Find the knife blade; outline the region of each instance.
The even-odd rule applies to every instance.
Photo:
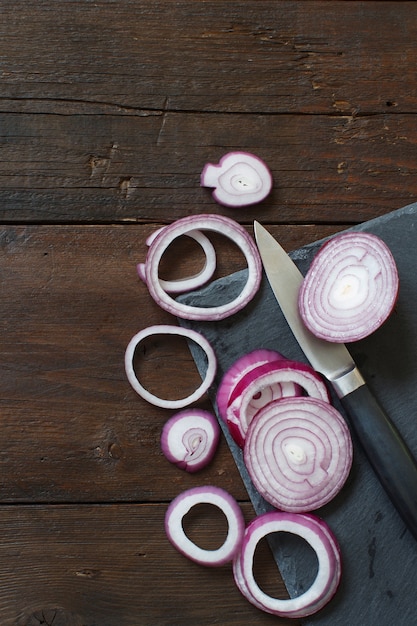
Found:
[[[272,235],[259,222],[254,221],[255,238],[269,283],[284,316],[299,345],[312,367],[323,375],[332,385],[348,415],[351,428],[355,432],[372,467],[380,482],[411,533],[417,540],[417,463],[394,423],[377,402],[345,345],[327,342],[317,338],[304,326],[298,310],[298,292],[303,280],[303,276],[296,265]]]

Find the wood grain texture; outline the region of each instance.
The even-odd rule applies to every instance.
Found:
[[[171,113],[138,117],[103,115],[66,116],[50,114],[0,115],[3,138],[2,157],[0,164],[0,220],[18,222],[113,222],[170,221],[194,213],[222,213],[247,223],[255,219],[277,223],[353,223],[367,220],[412,202],[417,194],[415,118],[408,115],[283,115]],[[274,180],[273,193],[259,205],[238,211],[221,207],[211,198],[211,191],[200,187],[200,174],[206,162],[217,162],[225,153],[243,148],[260,156],[271,169]]]
[[[2,146],[0,166],[0,220],[39,222],[171,220],[192,212],[220,211],[207,190],[199,190],[199,176],[203,165],[230,150],[246,148],[265,158],[275,178],[274,194],[258,208],[248,210],[243,218],[287,222],[360,222],[413,201],[416,194],[415,139],[416,92],[410,87],[415,75],[417,7],[410,2],[263,2],[252,3],[196,2],[61,2],[59,12],[52,1],[3,3],[0,33],[3,47],[0,103]]]
[[[253,607],[242,597],[234,585],[230,564],[220,568],[204,568],[192,563],[177,553],[165,537],[163,528],[166,505],[119,504],[90,506],[2,506],[0,513],[1,541],[0,545],[1,569],[0,619],[2,626],[64,626],[157,626],[186,626],[222,623],[239,626],[243,623],[265,626],[272,624],[285,625],[289,622],[265,615]],[[205,535],[222,533],[218,518],[207,513],[194,521],[193,535],[201,537],[203,525]],[[266,553],[262,557],[262,563],[271,577],[276,575]],[[253,518],[250,507],[243,504],[246,520]],[[206,595],[209,588],[212,602]]]
[[[196,476],[186,475],[163,459],[159,444],[160,430],[169,412],[148,405],[129,387],[122,362],[128,340],[145,325],[176,322],[151,300],[134,267],[146,257],[146,238],[157,228],[182,216],[208,212],[227,215],[243,223],[251,234],[254,217],[267,225],[288,251],[415,201],[417,186],[415,149],[417,28],[417,5],[410,2],[267,1],[147,0],[20,0],[0,2],[0,417],[1,429],[0,480],[0,624],[6,626],[181,626],[191,624],[287,624],[253,608],[236,592],[229,567],[216,572],[197,567],[179,556],[164,537],[163,518],[168,501],[189,486],[214,483],[230,491],[241,502],[248,520],[254,513],[224,441],[211,465]],[[235,149],[252,151],[266,161],[274,177],[274,192],[260,205],[237,211],[220,207],[198,183],[203,165]],[[141,375],[158,394],[186,394],[199,379],[184,341],[150,340],[143,351]],[[166,278],[189,272],[202,260],[198,249],[181,240],[160,266]],[[217,277],[239,269],[243,261],[239,252],[219,236],[214,239],[219,253]],[[202,540],[209,541],[221,531],[215,519],[198,523]],[[260,579],[267,587],[276,577],[261,552]]]

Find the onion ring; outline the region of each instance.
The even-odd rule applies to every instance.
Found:
[[[321,376],[310,366],[304,363],[283,359],[263,363],[250,371],[249,371],[238,381],[231,395],[226,412],[226,422],[233,437],[238,445],[243,447],[248,427],[257,411],[275,398],[299,396],[302,388],[310,396],[320,399],[326,402],[330,402],[329,392]],[[254,406],[254,398],[257,394],[261,394],[256,406]]]
[[[238,588],[247,600],[262,610],[280,617],[295,618],[301,618],[314,614],[323,608],[330,600],[336,592],[341,578],[341,561],[340,550],[336,539],[330,529],[324,521],[310,514],[296,514],[274,511],[255,518],[246,529],[242,545],[233,562],[233,571],[236,584]],[[260,589],[254,577],[253,566],[255,551],[259,541],[268,535],[277,532],[284,532],[297,535],[306,541],[316,553],[318,561],[318,569],[316,577],[310,588],[297,597],[289,599],[278,599],[270,596]]]
[[[239,549],[243,539],[245,527],[243,514],[236,500],[226,491],[215,486],[204,486],[189,489],[178,496],[170,503],[165,516],[165,529],[169,540],[181,553],[190,559],[202,565],[211,566],[220,566],[232,560]],[[207,550],[199,547],[188,538],[183,529],[182,520],[192,507],[202,503],[217,506],[224,514],[228,523],[228,529],[227,536],[222,546],[214,550]]]
[[[148,252],[145,266],[146,282],[151,296],[161,308],[182,319],[199,320],[220,320],[232,315],[243,308],[254,296],[259,288],[262,276],[262,265],[256,245],[252,239],[241,225],[232,219],[217,215],[203,214],[182,218],[163,228],[151,243]],[[196,230],[207,230],[217,232],[232,240],[240,249],[245,257],[248,268],[248,275],[246,284],[240,294],[233,300],[227,304],[206,308],[187,305],[176,301],[167,294],[160,284],[159,275],[159,266],[162,256],[168,245],[179,236]]]
[[[205,263],[203,268],[195,275],[174,280],[169,280],[159,279],[161,287],[168,293],[182,293],[196,289],[202,286],[209,281],[212,277],[216,268],[216,254],[214,246],[211,242],[202,232],[195,230],[185,234],[196,241],[201,247],[205,255]],[[142,281],[146,283],[146,263],[139,263],[137,266],[137,272]],[[146,241],[147,245],[150,246],[159,233],[165,228],[165,226],[153,233]]]
[[[205,337],[200,333],[191,329],[168,325],[155,325],[146,328],[140,331],[132,338],[127,347],[125,354],[125,368],[128,380],[133,388],[139,395],[150,403],[161,408],[177,409],[182,408],[200,399],[212,384],[215,376],[217,365],[217,361],[213,348]],[[141,341],[147,337],[158,334],[165,335],[175,335],[182,336],[189,340],[193,341],[203,349],[207,357],[207,368],[205,377],[199,387],[191,394],[183,399],[173,400],[162,399],[156,396],[143,387],[139,381],[134,370],[133,363],[136,348]]]

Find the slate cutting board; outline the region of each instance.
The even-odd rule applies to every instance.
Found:
[[[325,519],[337,536],[342,551],[343,565],[342,581],[337,594],[324,610],[302,621],[306,625],[335,626],[409,626],[417,624],[417,543],[408,531],[377,480],[358,442],[354,437],[354,461],[350,477],[340,494],[330,503],[314,513]],[[396,260],[400,278],[400,292],[396,309],[388,321],[370,337],[349,346],[350,351],[371,389],[397,426],[413,452],[417,457],[417,202],[351,229],[375,233],[388,244]],[[192,322],[181,320],[179,324],[199,330],[212,343],[218,358],[218,373],[210,394],[215,407],[215,390],[225,371],[241,355],[259,347],[276,349],[292,359],[306,361],[286,323],[264,276],[260,292],[244,310],[221,322]],[[315,574],[315,561],[302,545],[284,543],[278,549],[278,560],[281,573],[291,596],[301,593]],[[207,287],[193,293],[181,296],[181,300],[190,304],[209,306],[233,297],[240,291],[246,279],[246,269],[214,282]],[[322,240],[304,247],[290,254],[304,275]],[[197,347],[189,346],[201,374],[205,369],[205,358]],[[256,510],[262,510],[263,501],[252,500]],[[336,397],[334,404],[346,416]]]

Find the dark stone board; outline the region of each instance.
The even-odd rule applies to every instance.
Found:
[[[321,612],[304,620],[305,625],[348,626],[384,626],[417,624],[416,580],[417,566],[417,543],[408,531],[377,480],[357,440],[353,434],[354,460],[350,477],[342,490],[332,502],[314,513],[327,521],[337,537],[341,547],[343,563],[342,582],[335,597]],[[387,322],[370,337],[348,346],[367,383],[402,434],[413,452],[417,457],[417,203],[350,229],[375,233],[388,244],[396,260],[400,278],[400,292],[395,310]],[[224,373],[237,357],[256,348],[274,348],[292,359],[306,360],[283,317],[265,276],[258,294],[244,310],[223,321],[202,323],[180,320],[180,324],[200,331],[213,344],[218,360],[218,372],[210,394],[214,407],[216,388]],[[285,541],[278,551],[279,567],[291,597],[299,594],[314,574],[315,563],[299,544],[289,545]],[[212,284],[194,293],[181,296],[181,300],[191,304],[207,306],[224,301],[240,291],[246,279],[246,269],[212,283]],[[304,274],[323,240],[291,252],[291,256]],[[195,346],[190,346],[198,368],[203,375],[205,368],[205,358]],[[252,500],[257,511],[263,511],[264,502],[255,496]],[[337,398],[333,397],[335,405],[348,420]],[[239,450],[230,444],[240,466]]]

